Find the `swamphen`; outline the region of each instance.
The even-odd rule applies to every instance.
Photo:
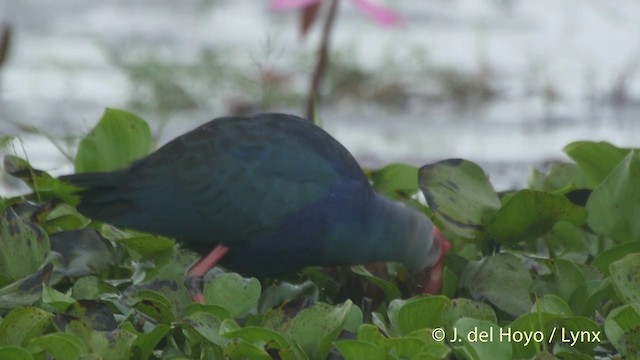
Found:
[[[216,119],[171,141],[155,152],[118,171],[102,173],[86,173],[63,176],[61,180],[81,187],[79,211],[91,218],[122,227],[173,237],[189,248],[205,255],[188,270],[185,281],[194,299],[203,302],[200,283],[204,274],[217,264],[244,275],[261,277],[288,273],[306,266],[354,265],[382,261],[402,261],[411,271],[432,270],[424,286],[426,292],[439,292],[442,256],[449,246],[425,215],[410,207],[376,194],[354,158],[340,143],[319,127],[302,118],[281,114],[263,114],[250,117],[225,117]]]

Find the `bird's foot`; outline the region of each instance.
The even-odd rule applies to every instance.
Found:
[[[184,283],[191,295],[194,302],[204,304],[204,299],[202,291],[203,279],[204,275],[212,268],[215,266],[218,261],[228,253],[229,249],[228,247],[222,245],[218,245],[206,256],[198,260],[187,272]]]
[[[203,276],[190,276],[188,273],[184,280],[184,284],[191,296],[193,301],[197,303],[204,304],[204,297],[202,292]]]

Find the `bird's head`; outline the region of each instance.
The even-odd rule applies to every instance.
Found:
[[[433,226],[433,239],[434,249],[437,249],[439,255],[435,264],[427,267],[420,271],[416,278],[418,286],[421,287],[423,292],[429,294],[438,294],[441,290],[443,265],[445,254],[450,250],[451,245],[441,233],[437,227]]]

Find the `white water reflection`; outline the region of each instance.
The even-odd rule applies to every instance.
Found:
[[[608,140],[618,145],[640,146],[639,132],[640,74],[640,3],[632,0],[609,2],[566,0],[484,0],[388,2],[407,19],[404,28],[379,29],[343,3],[332,47],[354,64],[380,77],[400,80],[407,94],[407,104],[394,108],[371,101],[336,101],[318,109],[325,127],[351,150],[365,166],[376,166],[393,161],[404,161],[418,165],[445,158],[462,157],[481,162],[490,171],[493,183],[500,189],[522,184],[526,179],[528,166],[563,157],[561,150],[568,142],[583,139]],[[221,54],[222,68],[244,85],[226,82],[206,88],[201,82],[187,88],[199,97],[197,108],[162,114],[151,112],[141,114],[149,120],[165,117],[171,119],[159,135],[161,143],[192,127],[228,112],[231,101],[252,101],[260,91],[258,83],[251,89],[258,68],[290,69],[294,74],[287,86],[304,89],[312,64],[308,61],[318,39],[318,30],[302,43],[297,37],[297,17],[292,13],[269,13],[265,0],[221,1],[206,0],[162,1],[0,0],[0,21],[10,21],[15,33],[10,61],[0,74],[0,134],[20,134],[32,164],[57,173],[72,171],[67,161],[44,137],[22,133],[19,124],[36,127],[57,137],[84,134],[98,119],[105,107],[126,107],[139,89],[134,81],[108,58],[106,48],[117,49],[136,58],[151,54],[161,60],[183,64],[196,63],[207,48]],[[492,87],[492,101],[462,109],[464,102],[455,102],[440,73],[476,75]],[[279,105],[270,109],[300,113],[304,104]],[[454,96],[470,96],[473,104],[475,93]],[[472,84],[456,90],[466,92]]]

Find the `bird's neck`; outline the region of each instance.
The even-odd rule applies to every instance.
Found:
[[[327,246],[324,259],[329,259],[326,264],[341,265],[358,263],[363,264],[380,261],[395,261],[404,263],[409,270],[416,271],[435,264],[440,256],[433,239],[433,226],[426,216],[418,211],[404,204],[392,201],[378,194],[370,192],[366,196],[353,200],[361,203],[356,207],[361,214],[354,214],[350,211],[344,209],[344,213],[336,212],[338,218],[333,220],[337,223],[345,223],[344,227],[338,226],[334,227],[333,240]]]
[[[372,200],[374,209],[371,220],[369,234],[372,248],[377,249],[380,259],[389,258],[403,263],[411,270],[419,270],[435,264],[439,257],[439,252],[434,248],[438,247],[433,238],[433,225],[425,215],[417,210],[407,205],[390,200],[376,193]]]

